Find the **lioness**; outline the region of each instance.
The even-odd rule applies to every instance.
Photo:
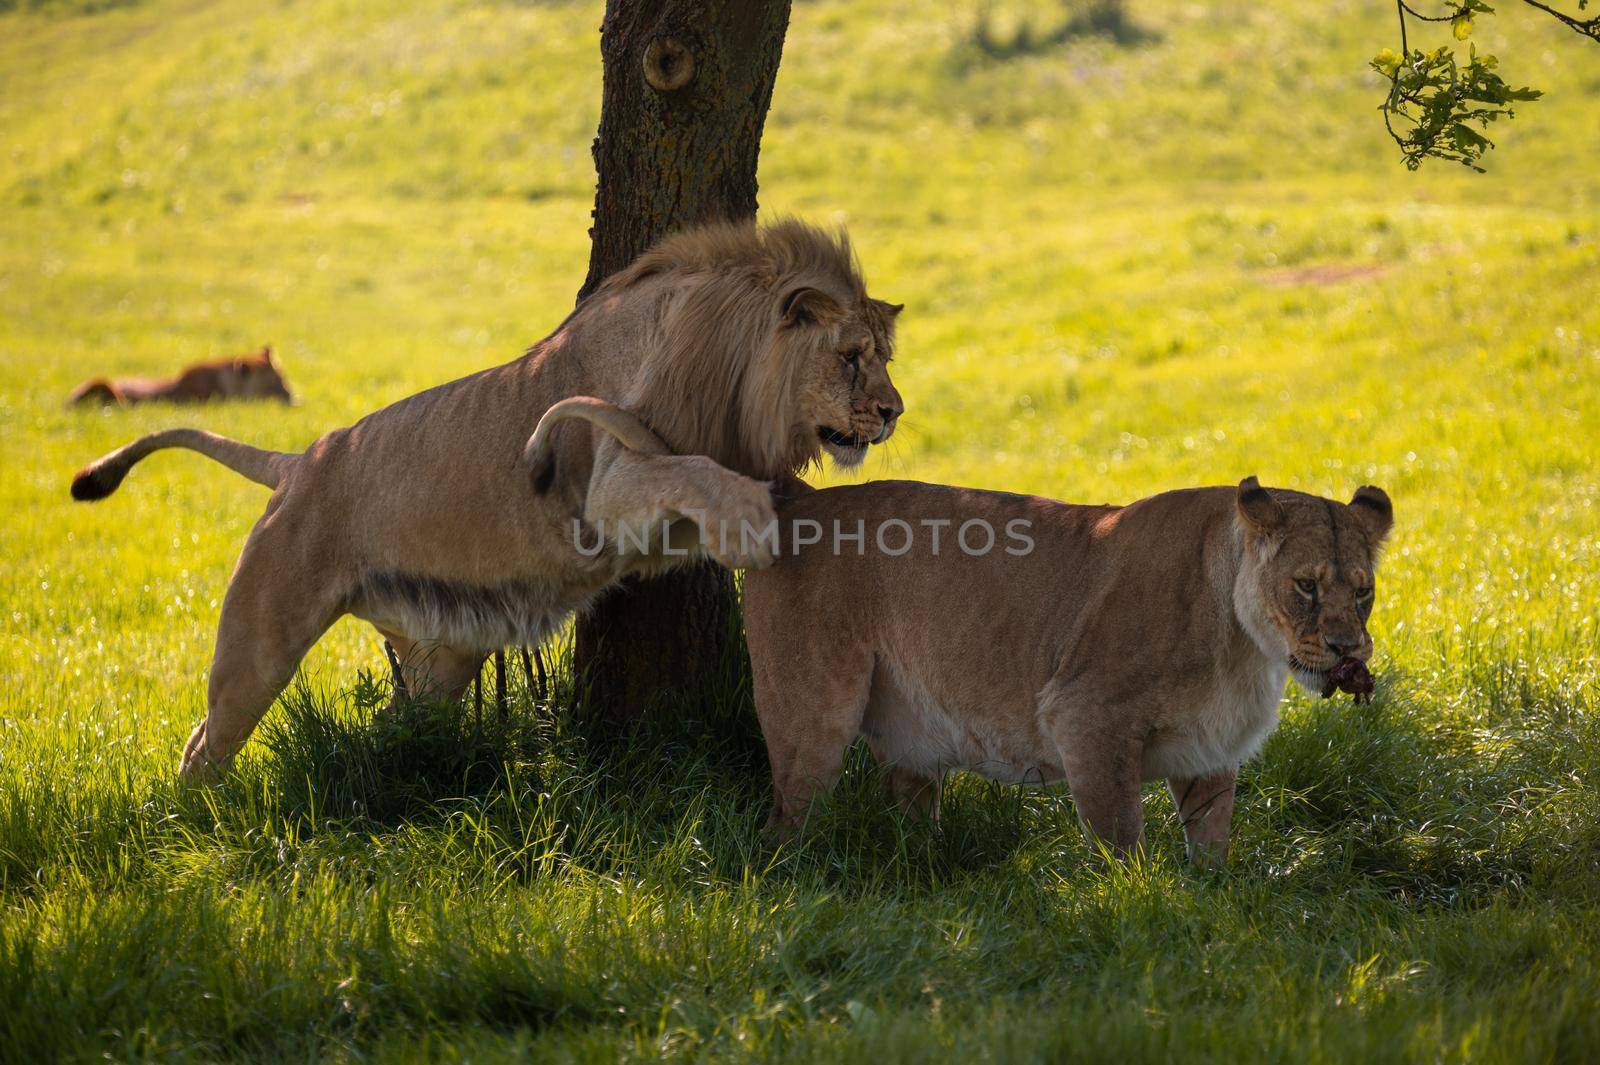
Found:
[[[898,307],[869,297],[846,240],[792,221],[769,226],[718,224],[673,235],[601,285],[557,330],[517,360],[410,397],[322,438],[301,454],[269,452],[190,428],[152,434],[85,467],[72,482],[74,499],[100,499],[114,490],[134,463],[159,448],[185,446],[275,490],[244,548],[222,605],[205,718],[185,744],[180,767],[185,778],[208,777],[240,748],[315,640],[344,613],[370,620],[395,647],[409,693],[459,697],[491,649],[535,642],[621,577],[684,562],[683,517],[705,533],[708,554],[729,567],[765,565],[771,549],[716,534],[769,522],[774,515],[765,480],[802,468],[826,452],[845,466],[861,462],[868,444],[888,438],[903,407],[887,371]],[[530,428],[558,399],[586,392],[627,409],[661,446],[635,451],[583,421],[563,421],[583,404],[554,411],[530,449]],[[662,532],[631,546],[626,535],[594,544],[600,525]]]
[[[1237,769],[1274,728],[1286,674],[1311,691],[1323,690],[1336,661],[1368,659],[1376,557],[1393,521],[1390,500],[1378,487],[1361,487],[1348,504],[1260,485],[1252,476],[1236,486],[1166,492],[1126,506],[1078,506],[1035,497],[906,482],[882,482],[802,493],[779,508],[784,556],[771,568],[744,578],[744,613],[757,711],[771,760],[775,805],[769,825],[782,836],[799,826],[811,802],[835,783],[846,748],[863,733],[903,809],[936,818],[945,771],[962,767],[1008,783],[1067,781],[1081,818],[1091,833],[1123,854],[1142,846],[1140,782],[1164,777],[1180,811],[1190,857],[1201,865],[1226,859]]]
[[[181,403],[203,402],[215,399],[273,399],[288,403],[294,400],[270,346],[264,346],[256,354],[216,360],[193,365],[168,378],[94,378],[75,389],[67,401],[68,406],[93,403],[121,406],[154,401]]]

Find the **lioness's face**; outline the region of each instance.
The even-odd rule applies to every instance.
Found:
[[[235,362],[234,369],[238,380],[240,395],[249,398],[275,399],[285,403],[293,402],[293,398],[270,347],[265,347],[255,356],[240,359]]]
[[[861,464],[870,445],[880,444],[890,437],[905,406],[890,377],[889,364],[893,353],[894,321],[902,307],[872,299],[861,300],[852,307],[813,288],[791,297],[785,309],[785,328],[792,331],[790,341],[802,349],[795,353],[802,361],[799,396],[802,421],[794,430],[812,451],[819,446],[846,469]]]
[[[1329,668],[1346,656],[1366,661],[1374,648],[1366,626],[1375,601],[1374,575],[1379,548],[1392,524],[1392,506],[1382,489],[1362,487],[1347,505],[1295,492],[1272,491],[1260,487],[1252,476],[1240,484],[1238,502],[1240,521],[1248,533],[1245,563],[1259,617],[1258,642],[1277,638],[1294,679],[1309,691],[1321,692]],[[1281,648],[1264,647],[1272,654]]]

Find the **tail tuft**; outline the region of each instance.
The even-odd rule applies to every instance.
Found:
[[[72,482],[71,495],[77,501],[91,501],[105,498],[117,489],[134,465],[155,451],[167,448],[183,448],[203,454],[254,482],[270,488],[276,488],[285,472],[292,467],[295,456],[255,448],[208,432],[185,428],[175,428],[150,434],[106,455],[78,471]]]
[[[107,497],[119,487],[127,472],[127,467],[110,464],[95,463],[83,468],[74,476],[71,486],[71,496],[75,501],[96,501]]]

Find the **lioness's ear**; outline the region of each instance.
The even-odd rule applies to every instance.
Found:
[[[270,365],[276,365],[276,362],[272,347],[269,344],[261,348],[260,357],[262,361]]]
[[[805,324],[829,324],[842,320],[845,316],[843,309],[831,296],[814,287],[799,287],[786,294],[780,305],[780,317],[784,325],[789,326]]]
[[[1237,505],[1240,515],[1250,527],[1263,534],[1275,531],[1282,525],[1285,515],[1282,507],[1269,491],[1260,485],[1256,476],[1251,475],[1238,484]]]
[[[1380,544],[1386,537],[1393,525],[1393,509],[1389,496],[1380,488],[1368,485],[1359,488],[1348,505],[1352,514],[1363,528],[1372,544]]]
[[[873,298],[869,301],[883,314],[890,319],[897,317],[904,309],[905,304],[895,304]]]

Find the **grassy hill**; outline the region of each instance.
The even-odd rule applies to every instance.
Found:
[[[1368,56],[1393,43],[1392,8],[1374,2],[1132,5],[1132,43],[1085,36],[1001,60],[973,44],[976,2],[798,0],[761,159],[762,210],[849,224],[877,295],[907,302],[896,379],[910,406],[900,434],[866,471],[1103,501],[1258,473],[1264,482],[1343,496],[1371,481],[1394,495],[1399,523],[1379,583],[1379,700],[1363,709],[1290,695],[1282,727],[1246,774],[1228,875],[1188,873],[1166,796],[1147,794],[1153,857],[1135,869],[1094,864],[1063,794],[958,784],[939,834],[898,823],[861,770],[804,844],[777,851],[762,840],[765,759],[741,696],[663,716],[618,749],[597,749],[567,715],[522,693],[509,724],[445,715],[387,731],[365,727],[382,658],[369,629],[341,623],[222,790],[189,794],[172,783],[177,748],[200,713],[218,604],[240,542],[266,502],[260,490],[192,456],[154,459],[109,503],[73,507],[64,486],[78,464],[149,429],[192,422],[272,447],[296,448],[386,402],[517,353],[563,317],[584,274],[599,86],[597,2],[154,1],[0,6],[0,555],[7,623],[0,651],[0,1058],[310,1056],[392,1059],[630,1056],[1047,1060],[1102,1057],[1550,1059],[1600,1045],[1600,652],[1600,536],[1600,49],[1509,8],[1482,29],[1509,77],[1549,92],[1496,135],[1489,173],[1402,168],[1382,129]],[[154,372],[274,342],[302,404],[68,413],[60,402],[87,375]]]

